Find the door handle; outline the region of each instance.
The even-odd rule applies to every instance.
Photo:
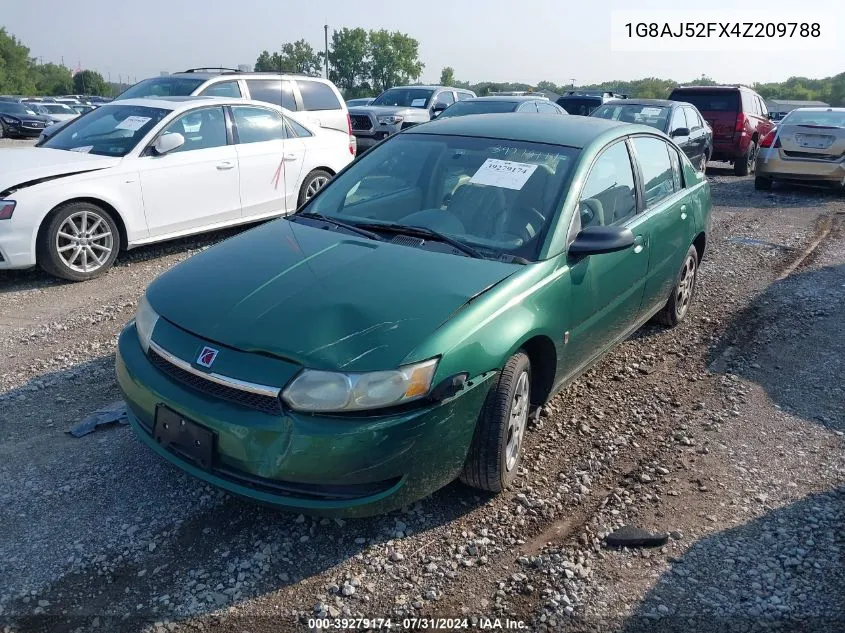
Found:
[[[234,163],[230,162],[231,161],[226,161],[221,163],[216,166],[217,170],[228,170],[234,168]]]
[[[288,162],[297,160],[297,155],[293,153],[287,153],[283,155],[283,160]]]
[[[634,253],[639,253],[643,251],[645,247],[646,243],[645,238],[641,235],[636,235],[634,242]]]
[[[686,209],[687,211],[687,207],[685,204],[680,207],[681,214],[680,215],[681,220],[685,220],[687,217]]]

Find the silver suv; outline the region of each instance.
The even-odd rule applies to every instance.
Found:
[[[385,90],[368,106],[349,108],[352,134],[356,137],[359,151],[367,150],[391,135],[411,126],[431,120],[456,101],[472,98],[476,96],[473,91],[440,86],[401,86]]]
[[[347,107],[339,91],[333,83],[323,78],[300,74],[257,72],[247,72],[226,68],[196,68],[172,74],[145,79],[130,87],[114,100],[149,97],[195,96],[200,95],[252,99],[282,106],[292,111],[299,112],[313,124],[342,131],[351,134]],[[39,139],[40,144],[61,129],[64,124],[56,124],[46,128]]]
[[[191,96],[196,95],[251,99],[279,105],[292,111],[299,111],[314,124],[347,132],[349,126],[345,102],[335,85],[326,79],[307,75],[260,72],[245,72],[224,68],[196,68],[177,73],[146,79],[132,86],[115,99],[169,96]]]

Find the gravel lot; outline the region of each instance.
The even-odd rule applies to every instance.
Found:
[[[714,163],[710,170],[715,202],[714,231],[690,321],[672,332],[648,324],[547,407],[528,435],[524,471],[513,489],[491,499],[457,483],[400,512],[373,519],[343,522],[283,514],[227,496],[188,477],[148,452],[125,427],[104,428],[77,440],[65,432],[90,412],[119,398],[113,374],[114,341],[147,284],[162,271],[233,232],[138,249],[123,255],[108,276],[83,284],[65,284],[36,271],[0,274],[0,504],[0,623],[10,631],[307,631],[308,617],[389,617],[400,626],[404,617],[511,618],[531,630],[602,631],[845,630],[845,463],[842,314],[845,310],[845,196],[821,191],[778,188],[769,193],[754,192],[751,179],[730,177],[728,168]],[[653,549],[608,549],[601,539],[624,523],[672,535],[665,546]],[[820,238],[819,246],[806,258],[803,250]]]

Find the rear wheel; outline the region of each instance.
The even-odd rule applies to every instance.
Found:
[[[302,206],[321,190],[332,178],[331,174],[327,171],[318,169],[310,172],[303,182],[299,195],[298,202],[298,206]]]
[[[46,220],[46,224],[39,233],[37,245],[37,260],[42,269],[52,275],[72,281],[84,281],[103,275],[113,264],[120,249],[120,235],[115,221],[107,211],[98,205],[86,202],[75,202],[60,207]]]
[[[757,176],[756,175],[754,185],[756,190],[771,190],[773,184],[771,179],[763,177]]]
[[[734,163],[734,173],[738,176],[746,176],[754,172],[756,163],[757,150],[757,146],[756,142],[752,142],[744,155],[737,158]]]
[[[705,174],[708,160],[707,152],[705,151],[702,155],[698,167],[698,171],[703,174]]]
[[[486,491],[499,492],[509,485],[515,479],[522,456],[522,449],[530,407],[530,392],[531,378],[529,357],[521,350],[509,358],[487,398],[476,426],[474,437],[460,479],[466,484]]]
[[[657,322],[673,328],[684,320],[695,295],[698,265],[698,252],[694,246],[690,246],[681,269],[678,274],[672,293],[665,306],[656,316]]]
[[[6,137],[6,133],[4,125],[1,120],[0,123],[0,139],[4,138]]]

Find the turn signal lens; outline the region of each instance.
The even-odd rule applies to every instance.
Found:
[[[0,220],[6,220],[11,219],[16,205],[16,202],[12,200],[0,200]]]

